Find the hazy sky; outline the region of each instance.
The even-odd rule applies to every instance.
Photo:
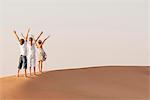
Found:
[[[147,0],[1,0],[0,19],[0,27],[1,31],[0,36],[0,40],[1,44],[0,49],[1,50],[0,54],[1,64],[0,68],[1,70],[0,75],[12,74],[16,73],[17,67],[18,66],[19,48],[13,35],[12,36],[12,32],[15,28],[19,33],[21,32],[25,33],[28,27],[31,27],[31,33],[36,36],[40,31],[44,31],[45,34],[43,35],[42,39],[48,35],[48,34],[52,33],[52,37],[47,42],[44,47],[45,51],[47,52],[48,58],[45,64],[45,70],[65,68],[82,67],[86,66],[109,65],[148,65],[148,51],[147,16]]]

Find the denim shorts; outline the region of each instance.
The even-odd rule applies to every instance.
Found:
[[[23,68],[22,67],[22,65],[24,69],[27,69],[27,57],[22,55],[20,55],[18,68],[19,69]]]

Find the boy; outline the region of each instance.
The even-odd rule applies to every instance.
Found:
[[[34,75],[36,75],[36,52],[35,45],[37,41],[43,33],[44,32],[41,32],[37,39],[33,42],[34,38],[33,36],[29,37],[29,41],[27,41],[28,43],[28,59],[30,67],[30,77],[31,75],[31,68],[34,68]],[[24,38],[23,34],[22,35]]]
[[[14,35],[15,35],[18,42],[19,42],[20,50],[20,56],[19,61],[18,70],[17,77],[19,77],[19,73],[22,67],[22,65],[23,65],[25,72],[25,77],[27,77],[27,44],[28,34],[30,30],[29,29],[25,38],[26,39],[19,39],[18,35],[17,35],[16,31],[13,31]]]

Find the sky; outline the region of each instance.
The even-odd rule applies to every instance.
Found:
[[[36,36],[43,30],[44,34],[41,38],[42,40],[47,36],[51,34],[51,38],[45,43],[44,48],[48,56],[47,60],[44,64],[44,70],[48,70],[65,69],[95,66],[120,65],[129,66],[127,65],[138,66],[143,66],[148,65],[148,57],[150,57],[148,49],[148,37],[150,37],[148,34],[148,9],[147,0],[0,0],[0,40],[1,43],[0,48],[0,76],[15,74],[17,70],[19,55],[19,47],[12,32],[16,30],[18,34],[22,33],[26,34],[28,27],[32,28],[30,33]]]

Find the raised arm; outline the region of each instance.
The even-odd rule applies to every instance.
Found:
[[[40,38],[43,33],[42,31],[35,41],[35,44],[39,38]]]
[[[24,36],[22,32],[21,34],[24,39],[26,38]]]
[[[37,49],[38,47],[38,46],[35,39],[33,35],[32,36],[32,37],[35,42]]]
[[[13,31],[14,34],[18,42],[19,42],[19,38],[16,32],[17,31]]]
[[[29,28],[25,38],[25,41],[29,40],[28,39],[28,35],[30,31],[30,28]]]
[[[45,42],[50,36],[47,37],[47,39],[46,37],[42,43],[42,46]]]

